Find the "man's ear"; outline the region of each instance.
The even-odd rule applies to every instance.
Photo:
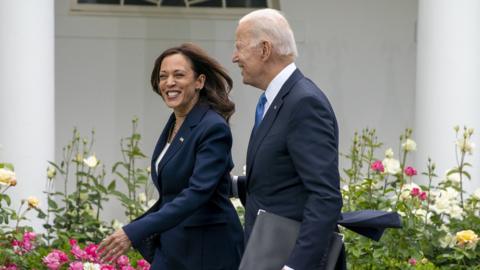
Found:
[[[264,61],[265,61],[270,58],[270,57],[272,54],[273,46],[272,48],[272,43],[268,41],[262,41],[260,44],[261,55],[261,59]]]

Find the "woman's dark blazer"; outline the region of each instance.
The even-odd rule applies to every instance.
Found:
[[[229,126],[223,118],[206,104],[197,103],[187,116],[184,122],[158,166],[158,176],[155,168],[155,162],[166,143],[169,131],[174,123],[176,117],[172,114],[158,141],[151,161],[153,182],[159,191],[160,197],[156,204],[140,217],[123,228],[135,248],[139,250],[146,259],[152,262],[152,270],[237,270],[243,249],[243,231],[235,210],[228,197],[230,171],[233,166],[231,155],[232,138]]]

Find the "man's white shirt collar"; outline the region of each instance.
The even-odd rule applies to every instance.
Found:
[[[284,84],[297,68],[295,64],[296,63],[292,63],[286,66],[282,71],[278,73],[268,86],[265,92],[265,94],[267,101],[265,105],[264,114],[265,115],[273,101],[277,95]]]

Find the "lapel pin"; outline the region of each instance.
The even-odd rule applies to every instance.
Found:
[[[183,144],[184,139],[185,138],[181,137],[179,138],[180,142],[182,142]]]

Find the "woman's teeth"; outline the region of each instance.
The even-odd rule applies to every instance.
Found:
[[[168,91],[167,94],[168,97],[173,98],[177,97],[180,93],[180,91]]]

